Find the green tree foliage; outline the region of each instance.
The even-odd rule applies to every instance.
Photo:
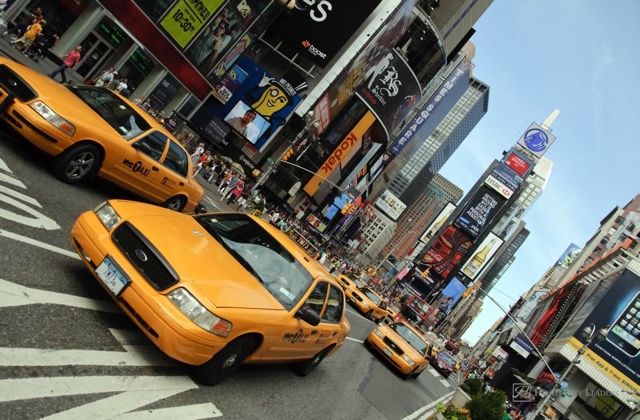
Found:
[[[482,393],[483,389],[483,381],[479,378],[470,378],[461,386],[462,390],[469,394],[472,398],[476,395]]]
[[[480,393],[475,395],[465,406],[473,420],[503,420],[505,409],[504,405],[507,400],[507,397],[505,393],[499,390],[495,390],[487,393]]]

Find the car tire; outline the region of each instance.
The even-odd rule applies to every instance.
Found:
[[[52,169],[57,178],[66,183],[71,184],[75,184],[91,178],[99,171],[101,164],[101,154],[98,148],[91,144],[80,144],[71,147],[58,156],[55,157],[52,162]]]
[[[401,379],[405,380],[405,381],[409,379],[412,375],[413,374],[412,372],[405,374],[401,372],[400,371],[400,375]]]
[[[236,339],[227,345],[210,360],[202,365],[198,366],[192,366],[193,373],[197,380],[206,385],[216,385],[226,377],[237,369],[251,353],[255,350],[257,342],[253,337],[248,336],[244,336]]]
[[[416,373],[414,373],[410,376],[414,379],[417,379],[421,374],[425,370],[418,372]]]
[[[187,199],[183,196],[175,196],[170,198],[162,204],[162,206],[175,211],[180,212],[183,210],[186,205]]]
[[[374,310],[369,310],[365,315],[366,318],[372,320],[373,320],[373,315],[372,317],[373,311]]]
[[[294,371],[297,375],[301,377],[305,377],[315,369],[326,356],[333,347],[327,347],[318,353],[310,359],[300,362],[294,364],[293,367]]]

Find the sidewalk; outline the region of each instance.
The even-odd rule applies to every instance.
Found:
[[[48,58],[38,59],[38,62],[24,55],[10,44],[10,42],[16,34],[11,34],[4,37],[0,37],[0,55],[10,58],[24,65],[45,75],[50,73],[59,66]],[[84,83],[84,79],[73,71],[68,69],[66,72],[67,80],[77,83]],[[6,30],[7,23],[4,19],[0,19],[0,34]],[[56,76],[56,80],[60,81],[60,75]]]

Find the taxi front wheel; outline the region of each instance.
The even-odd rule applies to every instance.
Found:
[[[163,207],[179,212],[181,212],[184,208],[186,204],[187,199],[183,196],[174,196],[163,203]]]
[[[228,344],[210,360],[202,365],[198,366],[192,366],[193,373],[197,380],[206,385],[216,385],[225,377],[235,371],[255,349],[257,344],[256,340],[252,337],[248,336],[240,337]]]
[[[293,366],[294,371],[297,375],[301,377],[305,377],[315,369],[331,350],[334,346],[331,346],[324,349],[318,353],[312,358],[308,360],[296,363]]]
[[[52,164],[52,169],[55,175],[61,180],[66,183],[71,184],[79,183],[96,174],[101,163],[100,152],[98,148],[91,144],[81,144],[70,147],[61,154],[53,159]]]

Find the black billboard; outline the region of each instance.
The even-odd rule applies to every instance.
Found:
[[[385,128],[388,138],[403,121],[415,105],[421,102],[421,88],[418,80],[411,68],[401,55],[395,49],[390,50],[381,50],[379,55],[370,58],[370,63],[374,65],[367,71],[363,82],[359,87],[356,94],[371,110]]]
[[[474,239],[478,237],[483,231],[486,226],[488,226],[496,215],[502,208],[507,201],[500,193],[486,186],[481,186],[465,206],[454,222],[455,225],[468,234]]]
[[[295,8],[289,12],[281,14],[279,19],[270,27],[270,31],[279,36],[285,46],[303,54],[317,65],[323,68],[328,64],[381,2],[381,0],[322,0],[318,1],[306,0],[295,0]]]

